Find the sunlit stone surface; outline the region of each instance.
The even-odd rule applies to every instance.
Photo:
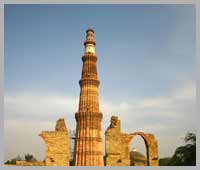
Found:
[[[120,120],[116,116],[112,116],[110,125],[107,129],[105,133],[106,146],[106,153],[105,157],[107,166],[129,166],[131,165],[130,158],[130,143],[133,138],[137,135],[141,136],[143,139],[145,143],[147,152],[147,165],[152,166],[158,166],[159,162],[158,161],[158,149],[157,142],[153,134],[145,134],[142,132],[137,132],[129,134],[122,133],[121,130]]]
[[[43,131],[40,135],[45,142],[46,147],[45,160],[45,165],[48,166],[68,166],[69,164],[69,141],[68,132],[65,124],[64,119],[59,119],[56,124],[56,126],[55,131]]]
[[[77,124],[76,127],[76,137],[74,151],[74,156],[75,166],[104,166],[103,160],[102,133],[101,128],[102,114],[99,110],[99,96],[98,92],[99,82],[98,78],[96,65],[97,59],[95,52],[95,46],[96,44],[94,38],[94,30],[89,28],[86,32],[86,40],[84,44],[85,46],[85,53],[82,59],[83,63],[81,80],[79,81],[80,87],[80,92],[79,109],[75,116]]]

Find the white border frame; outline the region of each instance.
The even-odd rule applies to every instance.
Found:
[[[164,166],[154,167],[150,166],[150,167],[146,166],[140,167],[83,167],[75,167],[77,166],[62,167],[56,166],[58,167],[42,166],[44,167],[34,166],[30,167],[22,166],[24,167],[18,166],[8,166],[4,165],[4,143],[3,139],[4,135],[4,117],[3,113],[4,107],[4,54],[4,4],[194,4],[196,9],[196,60],[196,85],[197,83],[196,90],[196,98],[197,104],[196,117],[199,121],[200,115],[199,117],[200,105],[199,99],[200,93],[199,87],[200,85],[200,29],[200,0],[0,0],[0,165],[0,169],[11,170],[28,170],[37,169],[48,170],[53,169],[57,170],[66,169],[71,169],[75,170],[84,169],[115,169],[119,170],[126,169],[133,169],[142,170],[146,169],[157,170],[161,169],[162,170],[166,170],[170,169],[179,170],[199,169],[200,163],[200,143],[199,145],[200,127],[197,128],[197,155],[196,160],[197,166],[182,166],[178,167],[174,166]]]

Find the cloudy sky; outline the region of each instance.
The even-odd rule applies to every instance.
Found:
[[[61,117],[65,118],[68,129],[75,129],[74,113],[78,110],[79,94],[79,81],[81,74],[82,64],[81,57],[84,51],[85,30],[90,26],[95,29],[96,49],[98,57],[98,71],[100,82],[100,108],[104,115],[103,122],[103,134],[109,123],[111,115],[117,115],[121,119],[122,131],[128,133],[139,131],[154,134],[158,140],[159,152],[159,157],[171,156],[177,147],[183,144],[183,137],[187,132],[196,130],[195,93],[195,8],[191,5],[5,5],[5,102],[5,160],[27,153],[32,153],[38,160],[44,160],[44,143],[37,134],[44,130],[53,130],[57,119]],[[140,137],[136,137],[130,144],[145,154],[144,144]]]

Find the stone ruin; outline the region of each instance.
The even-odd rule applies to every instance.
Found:
[[[138,135],[142,137],[145,143],[147,154],[147,166],[159,166],[158,157],[158,148],[157,141],[153,134],[146,134],[142,132],[138,132],[127,134],[121,132],[121,128],[120,121],[117,116],[112,116],[109,126],[105,132],[105,166],[131,166],[130,153],[130,143],[134,137]],[[68,132],[65,123],[64,119],[59,119],[56,124],[55,131],[43,131],[40,135],[45,142],[46,148],[45,158],[44,165],[47,166],[69,166],[70,151],[69,146],[70,145]]]
[[[130,143],[134,137],[138,135],[142,137],[145,143],[147,154],[147,166],[159,166],[158,157],[158,147],[157,142],[153,134],[146,134],[142,132],[138,132],[127,134],[121,132],[121,128],[120,121],[117,116],[112,116],[111,119],[110,124],[105,133],[105,166],[131,166],[130,151]],[[59,119],[56,124],[55,131],[44,131],[38,136],[41,136],[45,143],[46,147],[45,157],[45,161],[41,162],[37,161],[38,162],[17,161],[17,166],[69,166],[70,151],[69,149],[70,145],[68,132],[65,123],[64,119]]]
[[[117,116],[112,116],[110,125],[107,129],[105,133],[105,148],[106,152],[105,159],[106,166],[130,166],[131,162],[130,161],[130,143],[133,138],[137,135],[141,136],[143,139],[145,143],[147,154],[147,166],[158,166],[158,147],[157,142],[153,134],[146,134],[142,132],[137,132],[128,134],[124,133],[121,132],[121,128],[120,121]]]
[[[69,149],[69,143],[70,145],[68,133],[65,123],[64,119],[59,119],[56,124],[55,131],[44,131],[39,135],[44,141],[46,146],[45,159],[45,163],[44,161],[45,166],[69,166],[69,154],[70,156]]]

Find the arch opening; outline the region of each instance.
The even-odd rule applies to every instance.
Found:
[[[130,157],[129,156],[130,162],[130,166],[148,166],[149,164],[149,162],[148,157],[149,159],[148,147],[147,142],[144,137],[138,134],[137,134],[133,136],[131,140],[129,145],[129,149]]]
[[[141,143],[141,138],[143,139],[142,144],[143,142],[143,146],[146,150],[146,166],[158,166],[158,148],[157,141],[154,136],[153,134],[146,134],[142,132],[137,132],[128,134],[124,133],[121,132],[120,123],[120,119],[119,121],[117,116],[112,116],[110,126],[106,129],[105,136],[105,140],[106,146],[105,144],[106,152],[105,159],[107,167],[108,166],[130,166],[131,163],[130,158],[130,149],[132,145],[131,142],[132,142],[134,147],[134,142],[131,141],[138,135]]]

